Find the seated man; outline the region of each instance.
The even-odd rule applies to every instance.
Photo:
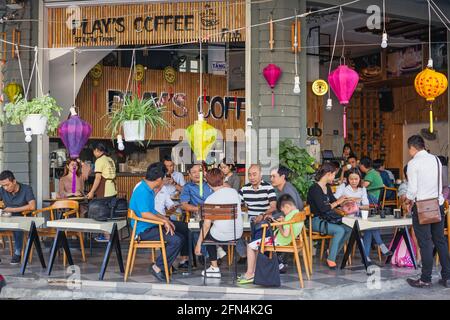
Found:
[[[145,179],[136,187],[132,194],[129,207],[133,210],[138,217],[163,222],[165,227],[164,239],[166,243],[166,253],[168,266],[171,267],[178,255],[183,244],[183,240],[179,234],[175,233],[175,227],[169,219],[159,214],[155,208],[155,194],[154,190],[162,186],[166,171],[165,167],[160,163],[154,163],[148,167]],[[143,222],[137,222],[136,237],[143,241],[155,241],[160,240],[159,228],[155,224]],[[160,281],[165,282],[165,276],[162,271],[164,267],[162,255],[160,255],[150,269],[154,276]],[[131,225],[134,229],[134,220]]]
[[[7,170],[0,173],[0,184],[2,188],[0,188],[0,200],[4,202],[5,207],[3,211],[8,213],[12,213],[13,216],[22,216],[22,212],[27,211],[32,211],[36,209],[36,201],[31,187],[17,182],[12,172]],[[11,262],[12,266],[21,262],[21,254],[23,243],[23,237],[24,233],[20,231],[13,232],[15,245],[14,252]]]

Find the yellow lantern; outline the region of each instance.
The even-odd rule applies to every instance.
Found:
[[[429,112],[430,116],[430,132],[433,133],[433,115],[432,104],[436,98],[445,92],[448,86],[448,81],[445,75],[441,73],[437,72],[431,68],[427,67],[426,69],[421,72],[416,76],[414,84],[416,90],[419,95],[426,99],[429,104],[430,110]]]
[[[205,121],[202,115],[199,115],[199,119],[192,125],[186,129],[186,133],[189,145],[195,154],[198,161],[205,160],[208,153],[215,142],[217,137],[217,130],[212,126]],[[201,170],[200,179],[200,196],[203,196],[203,173]]]
[[[7,96],[10,102],[15,103],[17,100],[19,96],[19,95],[23,97],[23,87],[19,84],[15,82],[11,82],[4,88],[4,92]]]

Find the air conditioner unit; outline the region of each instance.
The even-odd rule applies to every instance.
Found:
[[[24,1],[22,0],[7,0],[6,3],[6,5],[9,9],[14,10],[19,10],[24,8]]]

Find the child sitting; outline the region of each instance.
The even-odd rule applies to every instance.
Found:
[[[244,284],[253,283],[256,266],[256,262],[257,254],[261,244],[261,239],[257,239],[247,245],[247,270],[245,274],[240,276],[238,280],[238,284]],[[278,222],[289,221],[295,217],[299,212],[292,197],[287,194],[283,194],[278,200],[277,206],[283,214],[276,220],[272,220],[272,222]],[[292,237],[290,234],[290,225],[285,225],[283,226],[278,226],[274,233],[275,242],[275,246],[279,245],[282,246],[290,245],[292,241]],[[292,225],[295,238],[300,234],[304,225],[304,222],[299,222]],[[269,246],[273,245],[272,237],[266,234],[265,245]]]

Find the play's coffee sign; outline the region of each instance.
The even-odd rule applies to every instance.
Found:
[[[53,7],[48,9],[49,47],[55,47],[125,45],[137,45],[179,43],[199,41],[200,37],[211,42],[235,42],[244,41],[245,30],[241,29],[245,26],[245,1],[230,1],[228,2],[180,2],[148,3],[121,5]]]

